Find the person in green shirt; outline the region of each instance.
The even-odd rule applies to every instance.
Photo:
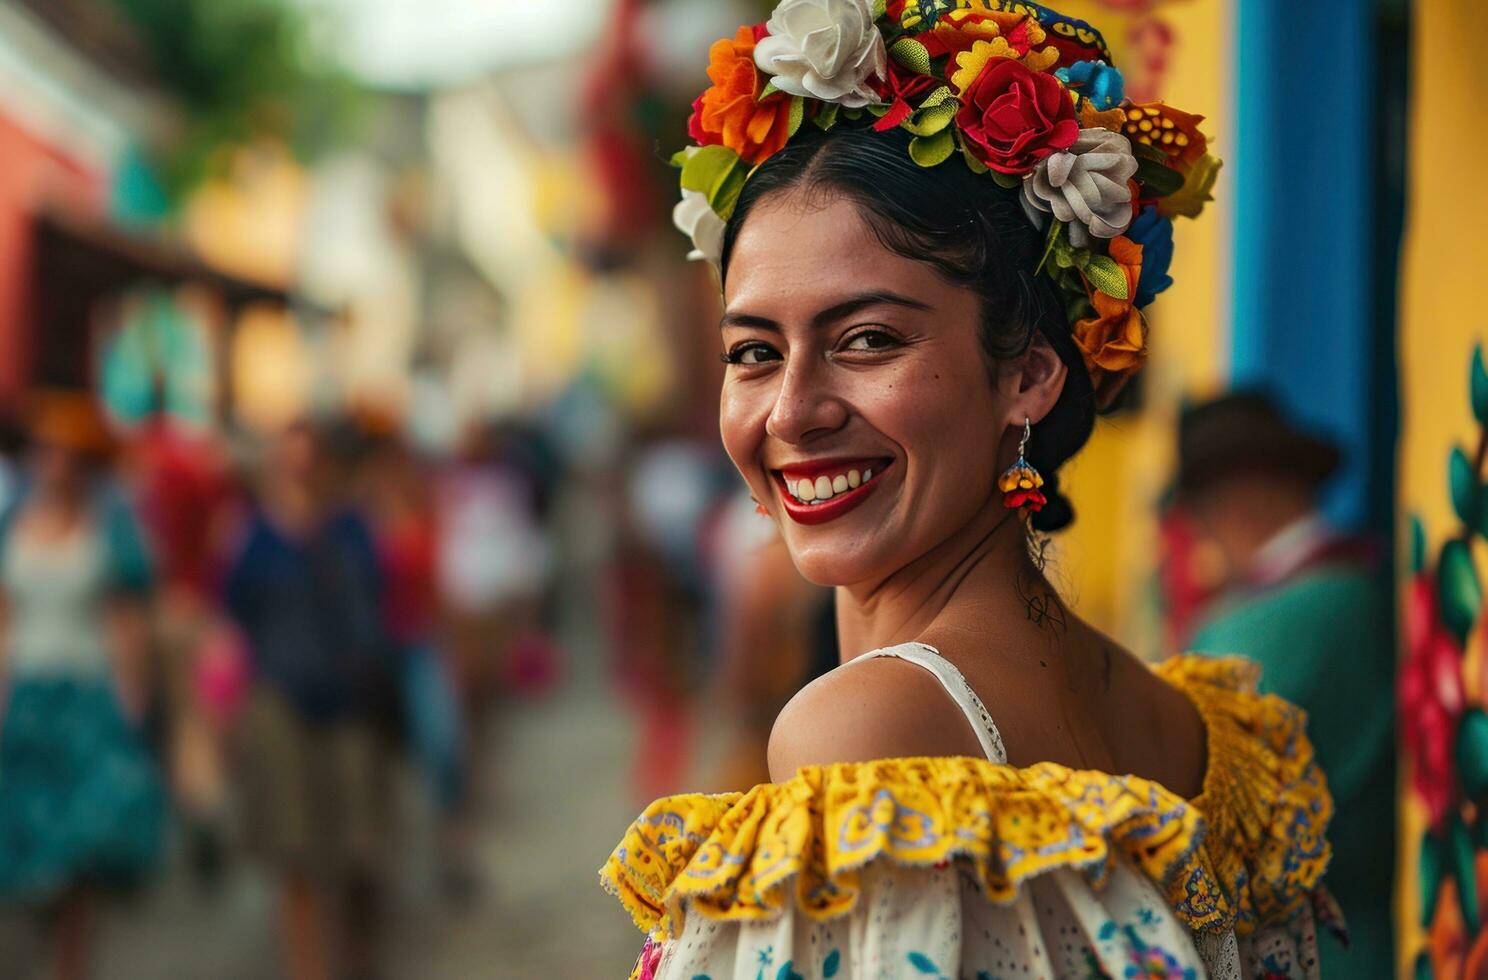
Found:
[[[1308,731],[1335,800],[1336,812],[1328,835],[1334,851],[1327,881],[1349,924],[1350,946],[1320,943],[1324,977],[1381,978],[1393,976],[1391,893],[1395,846],[1394,641],[1390,579],[1376,546],[1329,526],[1318,511],[1318,494],[1342,461],[1338,448],[1326,439],[1294,427],[1264,394],[1240,391],[1186,409],[1179,423],[1178,475],[1164,523],[1182,525],[1183,533],[1165,535],[1165,540],[1185,542],[1186,554],[1165,556],[1167,591],[1208,597],[1202,605],[1187,609],[1179,635],[1187,635],[1186,651],[1249,656],[1263,666],[1262,688],[1301,706],[1308,713]],[[1173,589],[1175,564],[1192,568],[1209,581]]]

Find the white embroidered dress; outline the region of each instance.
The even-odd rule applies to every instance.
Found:
[[[1265,768],[1287,785],[1261,785],[1235,808],[1264,821],[1216,820],[1232,848],[1205,847],[1199,808],[1146,780],[1049,766],[1010,768],[999,732],[981,701],[957,668],[926,644],[905,644],[864,655],[898,657],[934,674],[977,733],[987,759],[922,759],[804,768],[790,781],[723,796],[681,796],[658,801],[639,819],[601,872],[605,886],[620,897],[649,937],[631,976],[649,980],[814,980],[818,978],[1163,978],[1315,978],[1317,957],[1308,895],[1328,858],[1321,834],[1331,809],[1294,709],[1277,700],[1224,689],[1208,702],[1200,691],[1217,673],[1194,661],[1190,691],[1209,728],[1210,762],[1202,800],[1242,791]],[[1268,738],[1277,751],[1245,754],[1243,740]],[[1286,827],[1296,840],[1277,852],[1274,827]],[[1224,694],[1249,699],[1226,716]],[[1220,670],[1245,671],[1236,661],[1219,661]]]

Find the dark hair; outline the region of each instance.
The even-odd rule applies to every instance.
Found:
[[[1024,214],[1016,192],[1000,187],[991,176],[974,173],[957,154],[934,168],[923,168],[909,157],[909,135],[902,130],[879,133],[843,122],[829,133],[803,133],[762,164],[746,183],[725,229],[721,264],[725,274],[740,230],[759,200],[786,189],[826,197],[840,195],[858,204],[869,227],[887,249],[932,267],[949,283],[976,291],[982,307],[981,340],[988,357],[998,361],[1023,354],[1039,331],[1069,369],[1063,392],[1050,413],[1034,427],[1027,453],[1028,461],[1044,476],[1047,505],[1033,516],[1033,527],[1041,531],[1060,530],[1073,520],[1073,508],[1058,488],[1058,468],[1085,444],[1092,431],[1097,408],[1092,385],[1053,281],[1037,270],[1047,239]]]

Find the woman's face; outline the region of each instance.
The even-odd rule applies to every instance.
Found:
[[[955,535],[995,498],[999,448],[1013,412],[1012,397],[998,392],[979,335],[980,301],[972,291],[950,285],[928,265],[905,258],[881,246],[853,203],[840,197],[807,205],[789,192],[760,201],[737,236],[728,271],[721,342],[728,362],[721,400],[721,433],[726,450],[756,496],[777,523],[800,572],[818,585],[848,585],[881,581]]]

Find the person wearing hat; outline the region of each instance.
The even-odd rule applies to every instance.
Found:
[[[49,914],[55,976],[78,977],[88,974],[95,897],[102,888],[135,884],[156,867],[162,850],[166,804],[160,774],[143,737],[145,625],[152,569],[138,522],[106,471],[114,449],[110,431],[91,395],[81,391],[46,391],[33,396],[28,417],[29,448],[18,490],[0,516],[0,902],[21,904]]]
[[[1177,476],[1164,517],[1164,590],[1179,613],[1169,632],[1180,649],[1201,653],[1242,654],[1262,664],[1262,689],[1292,701],[1308,713],[1308,731],[1336,802],[1329,838],[1335,852],[1327,880],[1349,923],[1352,944],[1346,952],[1334,945],[1324,948],[1324,976],[1385,977],[1392,975],[1390,897],[1394,843],[1393,657],[1389,579],[1371,542],[1330,527],[1318,509],[1319,494],[1343,461],[1339,448],[1326,438],[1293,425],[1266,393],[1244,390],[1186,408],[1179,421]]]

